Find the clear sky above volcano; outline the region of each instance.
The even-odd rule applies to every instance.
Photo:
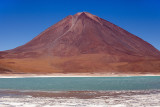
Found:
[[[11,49],[26,43],[32,39],[40,33],[52,25],[69,15],[73,15],[79,12],[86,11],[98,16],[115,24],[123,28],[131,33],[136,35],[150,43],[155,47],[160,50],[160,0],[0,0],[0,51],[5,50]]]

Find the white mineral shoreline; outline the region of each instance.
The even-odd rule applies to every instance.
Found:
[[[92,73],[94,74],[90,73],[70,73],[66,74],[62,73],[54,73],[52,74],[0,74],[0,78],[22,78],[37,77],[128,77],[143,76],[160,76],[160,74],[111,74],[107,73],[109,74],[103,73]]]
[[[109,94],[105,94],[105,92],[103,96],[101,96],[93,98],[86,99],[71,97],[57,97],[59,98],[53,97],[40,97],[24,96],[19,97],[9,96],[0,97],[0,106],[3,107],[12,107],[10,106],[17,107],[57,107],[97,107],[137,107],[159,107],[160,103],[159,97],[160,99],[160,95],[159,91],[149,91],[149,93],[147,93],[143,91],[134,91],[134,95],[131,91],[132,94],[127,94],[128,91],[122,91],[124,92],[118,91],[120,92],[116,91]],[[117,95],[114,94],[118,93],[117,94]]]

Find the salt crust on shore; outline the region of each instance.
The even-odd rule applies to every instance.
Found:
[[[9,97],[11,96],[0,97],[0,107],[159,107],[160,103],[160,93],[152,93],[150,94],[130,95],[122,95],[117,97],[107,96],[99,97],[92,99],[86,99],[70,98],[61,98],[43,97],[33,97],[29,96],[17,97]]]
[[[121,74],[107,73],[92,73],[94,74],[88,73],[71,73],[73,74],[69,73],[67,74],[61,73],[56,73],[52,74],[0,74],[0,78],[25,78],[40,77],[126,77],[141,76],[160,76],[160,74],[140,74],[142,75],[138,74]]]

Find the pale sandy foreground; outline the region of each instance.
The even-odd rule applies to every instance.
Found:
[[[5,91],[1,91],[0,103],[0,107],[159,107],[160,105],[160,90],[149,90],[147,91],[101,91],[91,91],[85,92],[87,91],[79,92],[54,92],[50,93],[46,92],[21,92],[11,91],[9,92]],[[66,96],[63,97],[59,97],[62,95],[61,94]],[[8,93],[8,95],[5,95],[5,93]],[[88,96],[92,95],[91,96],[91,97]],[[81,96],[76,96],[79,95]]]

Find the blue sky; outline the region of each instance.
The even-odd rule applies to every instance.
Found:
[[[160,0],[0,0],[0,51],[11,49],[26,43],[32,39],[40,33],[52,25],[69,15],[73,15],[79,12],[86,11],[98,16],[111,22],[123,28],[133,34],[134,34],[148,42],[158,49],[160,50]]]

